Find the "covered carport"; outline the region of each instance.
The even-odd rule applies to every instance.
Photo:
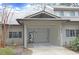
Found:
[[[48,46],[52,45],[55,46],[62,46],[63,44],[62,45],[63,42],[61,30],[62,28],[62,22],[68,21],[69,20],[62,19],[52,14],[48,13],[44,11],[40,11],[42,12],[39,12],[35,14],[29,16],[22,19],[17,19],[18,22],[23,25],[24,36],[23,34],[24,38],[23,41],[24,39],[24,46],[25,48],[29,47],[29,43],[33,48],[36,44],[39,48],[40,44],[43,44],[47,46],[48,43],[49,45]]]

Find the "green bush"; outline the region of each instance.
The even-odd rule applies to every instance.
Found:
[[[13,55],[14,53],[13,49],[9,48],[0,48],[0,55]]]
[[[79,51],[79,37],[76,37],[74,40],[70,41],[70,47],[72,50]]]

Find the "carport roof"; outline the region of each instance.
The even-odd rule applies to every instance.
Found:
[[[57,16],[44,10],[43,10],[38,12],[25,17],[24,18],[61,18]],[[47,16],[48,17],[46,17],[46,16]]]
[[[20,24],[21,22],[22,21],[69,21],[69,19],[62,19],[62,18],[55,15],[51,13],[47,12],[43,10],[41,11],[36,13],[25,17],[22,19],[16,19]]]

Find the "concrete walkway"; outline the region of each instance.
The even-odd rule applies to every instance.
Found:
[[[30,48],[28,49],[32,50],[33,54],[32,52],[32,55],[76,55],[78,54],[74,52],[63,47],[52,47],[50,48]]]
[[[27,48],[29,49],[17,48],[15,49],[16,55],[77,55],[79,54],[75,52],[63,47],[41,47],[37,48]]]

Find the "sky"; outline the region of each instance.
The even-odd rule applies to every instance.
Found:
[[[30,3],[1,3],[0,6],[0,11],[2,14],[3,8],[4,7],[1,7],[6,5],[7,7],[7,11],[9,11],[12,7],[12,11],[10,12],[14,12],[13,16],[11,15],[10,14],[9,19],[8,23],[11,24],[9,23],[13,24],[17,24],[17,23],[16,19],[19,18],[24,18],[24,17],[32,14],[37,12],[41,10],[40,6],[38,4],[37,6],[29,4]]]
[[[10,16],[9,14],[8,23],[11,24],[18,24],[16,20],[16,19],[21,18],[23,18],[27,16],[38,12],[44,9],[44,6],[45,5],[37,4],[24,3],[1,3],[0,6],[0,12],[4,11],[3,10],[3,7],[1,6],[5,6],[6,4],[8,13],[12,7],[12,10]],[[46,9],[44,10],[46,10],[51,13],[53,13],[53,11],[52,7],[50,7],[46,5]],[[13,12],[13,17],[12,15]],[[0,18],[0,20],[1,20],[1,19]]]
[[[2,13],[3,7],[2,6],[6,5],[8,7],[7,10],[8,12],[12,7],[12,14],[14,12],[13,16],[10,14],[9,18],[7,23],[10,24],[18,24],[18,21],[17,23],[16,19],[21,18],[23,18],[27,16],[38,12],[42,10],[43,10],[43,6],[38,4],[37,5],[33,5],[29,3],[0,3],[0,14],[1,16],[1,11]],[[53,8],[49,6],[46,5],[46,9],[45,10],[51,13],[55,13],[53,11]],[[0,16],[0,21],[2,17]]]
[[[0,6],[4,6],[5,5],[9,7],[19,11],[24,9],[25,6],[27,9],[30,4],[28,3],[3,3],[1,4],[0,5]]]

